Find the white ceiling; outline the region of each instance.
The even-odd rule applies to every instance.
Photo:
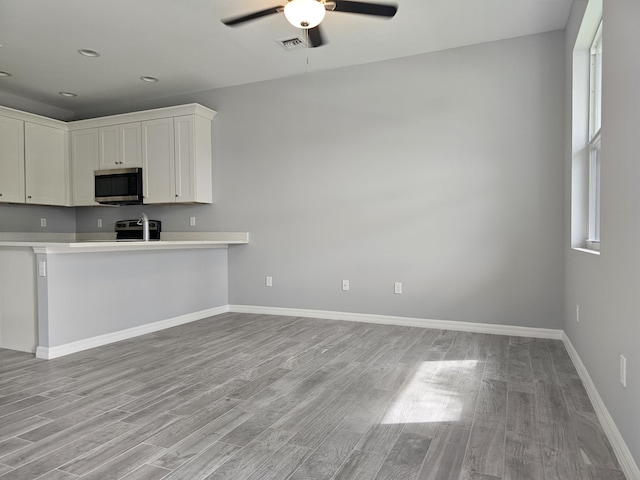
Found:
[[[283,14],[272,15],[237,27],[226,27],[219,20],[282,4],[279,0],[0,0],[0,71],[11,72],[11,77],[0,77],[0,90],[71,111],[137,99],[161,97],[284,77],[303,73],[377,61],[565,28],[572,0],[396,0],[398,14],[390,19],[329,11],[321,26],[327,44],[319,48],[285,51],[275,40],[302,35],[302,31],[288,24]],[[97,50],[102,55],[97,58],[87,58],[76,53],[80,48]],[[144,75],[159,77],[160,83],[148,84],[139,80]],[[62,98],[59,91],[75,92],[77,98]]]

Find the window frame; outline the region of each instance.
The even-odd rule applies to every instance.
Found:
[[[590,47],[590,75],[589,92],[590,96],[589,101],[589,143],[593,142],[595,137],[599,135],[601,129],[602,91],[602,19],[599,24]]]
[[[589,195],[589,210],[587,248],[594,250],[599,250],[600,242],[600,217],[601,195],[601,142],[600,129],[589,145],[589,185],[588,189]]]
[[[589,119],[589,141],[588,145],[589,155],[588,208],[588,236],[586,240],[587,249],[600,250],[601,189],[601,152],[602,76],[602,19],[601,19],[590,47]]]

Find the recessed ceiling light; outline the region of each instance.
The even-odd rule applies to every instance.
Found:
[[[78,52],[80,54],[87,57],[99,57],[100,55],[100,53],[94,50],[88,49],[79,49]]]
[[[61,91],[63,92],[59,92],[59,96],[60,95],[64,97],[69,97],[69,98],[73,97],[77,97],[77,94],[71,92],[67,92]]]
[[[140,79],[145,82],[150,83],[155,83],[159,82],[159,79],[155,77],[151,76],[141,76]]]
[[[0,77],[8,77],[12,76],[12,74],[8,72],[2,71],[0,71]]]

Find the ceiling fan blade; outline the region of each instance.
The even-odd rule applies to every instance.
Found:
[[[250,21],[269,15],[278,13],[282,11],[283,7],[278,5],[277,7],[273,7],[259,11],[253,12],[253,13],[225,20],[222,20],[222,23],[228,26],[233,26]]]
[[[389,4],[381,4],[364,2],[360,2],[348,0],[333,0],[335,7],[334,11],[341,12],[362,14],[380,16],[391,18],[397,13],[397,6]]]
[[[321,46],[325,44],[319,25],[308,30],[308,39],[311,47],[313,48]]]

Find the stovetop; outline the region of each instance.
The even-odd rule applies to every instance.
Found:
[[[116,241],[139,241],[143,239],[143,227],[141,223],[139,224],[139,219],[131,219],[127,220],[120,220],[115,223]],[[161,221],[157,220],[149,220],[149,231],[150,237],[149,239],[153,241],[160,240],[161,228]]]

